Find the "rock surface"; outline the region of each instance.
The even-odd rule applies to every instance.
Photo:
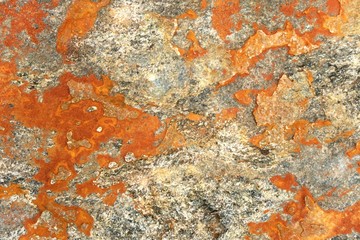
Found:
[[[1,0],[0,8],[0,239],[287,239],[360,239],[360,0],[285,0],[279,1],[251,0],[97,0]]]

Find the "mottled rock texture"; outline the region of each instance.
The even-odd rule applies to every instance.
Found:
[[[0,239],[283,239],[360,239],[360,0],[354,0],[147,0],[0,0]]]

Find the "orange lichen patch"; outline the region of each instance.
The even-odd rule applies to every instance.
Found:
[[[32,239],[35,237],[49,237],[59,239],[68,239],[67,228],[70,224],[74,224],[78,229],[81,232],[88,236],[90,235],[90,232],[94,223],[93,219],[89,213],[79,207],[75,206],[66,206],[56,203],[55,197],[51,197],[44,193],[40,193],[37,198],[37,199],[33,201],[39,209],[39,212],[34,218],[26,220],[24,224],[27,231],[25,235],[21,236],[20,239]],[[53,221],[42,221],[41,216],[46,211],[50,213]]]
[[[262,74],[264,79],[264,80],[269,81],[271,81],[274,77],[273,73],[270,73],[266,74]]]
[[[242,25],[242,21],[234,21],[233,16],[235,14],[239,13],[240,9],[240,1],[238,0],[217,0],[214,2],[214,6],[212,10],[212,25],[213,27],[217,32],[219,36],[223,41],[227,42],[229,41],[225,38],[231,34],[233,30],[237,31],[241,29]]]
[[[189,49],[184,49],[177,47],[176,47],[178,50],[181,56],[183,56],[186,61],[192,61],[197,58],[200,57],[204,56],[207,52],[208,51],[203,48],[202,48],[196,36],[194,31],[190,30],[188,33],[186,38],[191,42]]]
[[[292,55],[297,55],[309,52],[318,47],[318,45],[312,43],[312,39],[299,35],[288,21],[285,26],[284,30],[278,30],[277,32],[268,34],[261,30],[257,30],[255,34],[249,38],[241,48],[237,50],[231,50],[230,52],[232,56],[232,61],[237,73],[242,74],[249,74],[249,68],[255,65],[261,58],[262,54],[271,49],[275,48],[284,47],[288,47],[288,53]]]
[[[340,0],[328,0],[327,3],[327,10],[328,14],[332,16],[336,16],[340,14],[341,9],[341,5],[339,1]]]
[[[308,139],[308,133],[312,125],[309,121],[302,119],[298,120],[297,120],[289,127],[289,131],[286,131],[286,134],[290,135],[294,141],[300,145],[308,145],[306,146],[313,145],[320,145],[320,143],[318,139],[316,138],[312,138]]]
[[[295,0],[295,1],[281,5],[280,10],[284,15],[289,16],[293,16],[295,13],[295,9],[298,4],[298,0]]]
[[[31,42],[38,43],[37,35],[43,31],[46,26],[43,21],[47,14],[42,10],[41,5],[38,1],[34,0],[28,1],[23,5],[19,4],[17,0],[11,0],[0,3],[0,24],[2,27],[1,33],[3,41],[0,48],[0,52],[2,52],[4,46],[12,48],[16,47],[20,47],[22,41],[18,36],[21,32],[25,31],[29,35]],[[10,21],[10,26],[6,27],[5,21]]]
[[[192,121],[197,122],[201,121],[204,117],[204,116],[190,112],[190,113],[186,115],[186,118]]]
[[[278,240],[282,239],[280,231],[279,233],[279,229],[283,228],[288,223],[281,218],[280,214],[272,214],[268,221],[267,222],[259,223],[254,223],[252,222],[248,224],[249,230],[251,234],[261,235],[266,233],[271,239]]]
[[[185,13],[178,15],[180,16],[175,17],[178,19],[186,19],[186,18],[194,20],[195,19],[198,17],[196,12],[190,9],[191,10],[187,10]]]
[[[76,38],[84,38],[94,25],[96,21],[98,13],[101,9],[110,3],[110,0],[93,1],[89,0],[75,0],[70,6],[67,12],[65,20],[59,28],[57,37],[56,46],[57,51],[65,57],[69,52],[69,45],[71,41]]]
[[[101,168],[103,168],[108,167],[111,162],[116,162],[118,161],[114,158],[113,158],[108,155],[98,155],[97,158],[96,157],[98,163]]]
[[[235,93],[234,96],[234,97],[240,104],[245,105],[249,105],[251,104],[253,100],[251,96],[252,94],[253,96],[253,90],[249,89],[243,89],[245,90],[240,90]]]
[[[303,187],[297,191],[293,201],[291,201],[285,204],[283,213],[289,216],[290,220],[284,220],[279,213],[274,214],[273,213],[268,221],[260,223],[248,223],[250,234],[262,235],[265,234],[272,239],[276,240],[285,239],[296,239],[313,240],[328,239],[338,235],[351,233],[353,231],[360,232],[360,201],[342,211],[332,210],[322,210],[307,188]]]
[[[266,132],[267,134],[266,130],[264,133],[256,135],[250,138],[249,141],[251,144],[259,148],[261,148],[261,146],[260,142],[264,140],[267,136]]]
[[[16,101],[20,92],[15,86],[11,85],[11,81],[17,79],[16,72],[17,71],[15,62],[4,62],[0,61],[0,100],[1,98],[0,105],[0,134],[5,136],[9,134],[12,129],[12,124],[10,124],[13,103]]]
[[[202,10],[206,9],[207,5],[207,0],[201,0],[200,5],[200,7]]]
[[[261,90],[257,89],[245,89],[237,91],[234,95],[234,97],[240,104],[245,105],[250,105],[253,101],[253,97],[251,96],[257,96],[257,94],[262,93],[262,94],[271,96],[275,90],[276,88],[276,84],[272,85],[269,88]]]
[[[84,198],[91,194],[98,194],[101,196],[105,195],[104,199],[103,197],[103,202],[108,205],[114,205],[116,199],[119,194],[123,194],[126,190],[125,184],[121,182],[106,188],[101,188],[97,186],[94,182],[96,179],[90,179],[90,180],[76,186],[76,191],[80,196]]]
[[[185,141],[181,133],[177,131],[176,124],[168,123],[162,133],[156,134],[162,125],[158,118],[126,104],[124,96],[118,94],[114,95],[110,94],[114,83],[104,75],[100,81],[93,75],[81,77],[77,77],[69,73],[66,73],[59,78],[59,85],[44,92],[42,96],[42,102],[39,102],[35,92],[23,93],[14,105],[12,112],[15,119],[27,127],[39,127],[45,132],[55,131],[56,135],[53,140],[56,146],[45,150],[47,150],[49,160],[34,159],[34,163],[40,167],[34,179],[42,183],[38,199],[34,202],[38,207],[40,212],[38,216],[26,223],[27,236],[43,236],[58,237],[67,235],[64,231],[69,223],[77,225],[78,219],[64,220],[67,216],[58,216],[57,211],[73,212],[72,207],[67,210],[62,206],[54,203],[43,192],[51,191],[54,195],[69,189],[69,184],[77,175],[75,164],[83,164],[87,162],[91,154],[100,149],[100,144],[107,141],[111,138],[121,139],[123,143],[119,155],[119,159],[123,159],[128,153],[137,159],[143,156],[152,156],[163,152],[170,148],[176,148],[184,145]],[[118,195],[126,190],[124,183],[118,183],[106,188],[97,187],[92,181],[78,186],[78,194],[85,196],[91,193],[96,193],[101,195],[105,204],[113,205]],[[52,226],[41,224],[41,228],[36,226],[43,210],[43,200],[50,201],[45,207],[47,211],[50,211],[57,222],[56,228],[60,231],[52,232]],[[97,160],[101,168],[107,166],[112,159],[108,157],[99,155]],[[80,230],[88,234],[93,224],[88,224],[86,229]],[[83,210],[77,207],[75,211],[82,215],[88,214]],[[88,217],[86,221],[90,221]]]
[[[357,142],[355,147],[347,151],[346,154],[350,159],[360,154],[360,141],[358,142]]]
[[[17,184],[11,184],[7,187],[0,186],[0,199],[7,199],[14,195],[16,195],[25,194],[24,190],[22,190],[20,186]]]
[[[234,107],[235,108],[231,108],[223,109],[220,113],[216,114],[216,121],[226,121],[236,119],[239,109]]]
[[[279,175],[271,177],[270,180],[276,187],[287,191],[292,191],[294,186],[298,186],[298,183],[296,182],[296,178],[293,174],[289,173],[288,173],[283,177]]]
[[[336,16],[331,16],[315,7],[310,6],[303,11],[295,11],[298,4],[298,0],[291,2],[281,6],[281,11],[287,16],[292,16],[298,18],[304,18],[313,28],[309,31],[303,32],[294,28],[292,24],[288,21],[284,24],[284,29],[280,29],[274,32],[271,32],[255,23],[252,24],[256,32],[250,37],[240,49],[228,50],[231,56],[232,66],[232,71],[235,73],[233,78],[227,79],[222,81],[218,84],[217,88],[227,85],[234,81],[239,76],[247,76],[250,70],[256,63],[264,58],[264,55],[268,50],[273,49],[287,47],[289,55],[298,55],[306,53],[318,48],[322,43],[318,37],[321,36],[332,36],[341,35],[343,26],[348,20],[347,14],[351,11],[348,6],[349,2],[345,0],[341,1],[340,7],[337,4],[339,0],[329,0],[329,10],[333,13],[340,11]],[[239,1],[231,2],[233,1],[216,0],[213,11],[213,26],[218,32],[222,39],[225,41],[227,36],[232,32],[229,29],[235,28],[233,26],[229,28],[229,23],[232,23],[231,18],[225,17],[233,14],[239,10],[239,5]],[[217,10],[217,6],[219,6],[219,12],[224,11],[228,14],[219,13],[218,15],[214,14]],[[226,6],[233,6],[227,8],[234,9],[238,9],[237,11],[228,11]],[[313,78],[309,78],[310,83]],[[214,25],[217,21],[220,23]],[[355,28],[350,26],[349,28]]]
[[[312,83],[313,83],[314,79],[312,72],[308,70],[305,70],[305,72],[310,86]]]
[[[109,187],[110,193],[106,196],[104,197],[103,202],[108,205],[111,206],[113,206],[114,205],[118,195],[121,194],[123,194],[126,190],[126,188],[124,183],[120,182],[120,183],[115,184]]]

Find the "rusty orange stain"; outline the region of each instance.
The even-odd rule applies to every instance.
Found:
[[[232,62],[238,74],[249,74],[249,68],[253,66],[262,58],[262,54],[271,49],[281,47],[288,47],[288,53],[291,55],[297,55],[309,52],[318,47],[319,46],[312,42],[312,39],[298,34],[290,22],[286,22],[284,30],[279,30],[272,34],[268,34],[261,30],[257,30],[255,34],[249,38],[241,48],[237,50],[231,50],[230,53],[232,56]]]
[[[69,184],[77,175],[75,164],[84,164],[89,160],[89,156],[100,148],[100,143],[108,141],[112,136],[123,141],[119,154],[119,160],[123,159],[129,152],[137,159],[144,156],[152,156],[163,152],[171,148],[177,148],[186,144],[182,134],[177,131],[176,124],[166,124],[165,130],[159,134],[154,133],[163,125],[158,118],[126,104],[124,96],[119,94],[111,95],[110,91],[114,84],[108,77],[104,76],[99,80],[94,75],[78,77],[66,72],[59,79],[59,85],[48,90],[43,93],[43,101],[39,102],[35,91],[28,93],[21,93],[15,102],[11,113],[15,119],[27,127],[40,127],[44,132],[57,131],[54,139],[55,147],[47,149],[49,160],[37,159],[32,160],[40,168],[33,179],[42,183],[37,200],[33,201],[39,209],[39,215],[27,221],[25,225],[27,230],[26,237],[44,236],[61,238],[66,239],[66,228],[68,224],[82,220],[67,219],[63,216],[58,216],[58,211],[77,212],[85,217],[87,225],[86,229],[80,226],[85,234],[89,234],[92,227],[92,218],[81,208],[66,207],[56,203],[52,199],[46,192],[50,191],[54,194],[69,190]],[[78,194],[85,197],[91,193],[97,193],[101,195],[105,204],[112,205],[116,202],[117,196],[125,191],[125,184],[120,182],[106,188],[100,188],[89,182],[78,186]],[[40,228],[35,227],[41,216],[43,207],[47,209],[58,223],[59,232],[53,233],[50,226],[45,224]],[[111,158],[99,155],[98,162],[100,167],[107,167]]]
[[[64,22],[61,25],[58,30],[56,45],[56,49],[65,59],[69,51],[69,45],[72,40],[76,38],[84,38],[87,34],[93,27],[96,21],[98,13],[101,9],[110,3],[110,0],[90,1],[92,0],[74,0],[68,9]]]
[[[200,7],[202,10],[206,9],[207,5],[207,0],[201,0],[200,5]]]
[[[194,10],[190,9],[188,10],[184,13],[183,13],[176,17],[178,19],[185,19],[187,18],[193,20],[197,18],[198,16],[196,12]]]
[[[17,68],[15,62],[4,62],[0,61],[0,96],[1,100],[0,105],[0,135],[7,136],[12,130],[12,124],[10,124],[11,116],[13,111],[12,106],[18,97],[20,90],[13,85],[11,85],[11,81],[19,78],[16,76]]]
[[[234,107],[235,108],[231,108],[223,109],[220,113],[216,114],[216,121],[226,121],[236,119],[239,109]]]
[[[281,8],[285,15],[293,16],[299,18],[304,18],[313,26],[312,30],[303,33],[293,27],[293,26],[288,20],[285,24],[283,29],[280,29],[275,32],[270,32],[264,27],[254,23],[255,34],[250,37],[240,49],[229,50],[233,67],[235,71],[235,76],[247,76],[249,73],[249,69],[253,67],[259,61],[263,58],[265,53],[269,50],[283,47],[287,47],[289,55],[297,55],[307,53],[319,47],[323,43],[317,39],[319,35],[324,36],[341,36],[341,25],[348,20],[341,5],[339,14],[335,16],[330,16],[324,12],[315,7],[310,7],[302,11],[296,11],[295,8],[299,1],[295,0],[289,5],[283,5]],[[231,79],[220,81],[218,88],[229,84],[235,80],[235,78],[229,78]],[[222,33],[224,39],[230,32],[223,30],[226,33]],[[226,1],[218,0],[221,4],[225,4],[227,7]],[[329,4],[332,6],[337,5],[334,3]],[[331,7],[331,9],[336,8],[337,10],[337,7]]]
[[[192,121],[197,122],[201,121],[204,117],[204,116],[190,112],[190,113],[186,115],[186,118]]]
[[[98,194],[101,196],[105,195],[106,196],[102,199],[105,204],[113,206],[115,202],[118,195],[121,194],[125,193],[126,189],[125,184],[121,182],[113,185],[109,187],[105,188],[98,187],[94,182],[97,179],[91,179],[87,181],[76,186],[76,190],[77,194],[84,198],[93,193]]]
[[[41,4],[35,0],[28,1],[22,5],[16,0],[11,0],[4,2],[0,3],[0,25],[5,26],[2,29],[2,38],[4,46],[2,46],[0,46],[0,52],[2,52],[5,45],[6,47],[13,48],[17,48],[21,47],[22,42],[18,35],[24,30],[29,36],[31,41],[36,44],[39,43],[38,37],[37,35],[43,31],[47,27],[45,23],[44,24],[44,19],[47,15],[43,9]],[[6,21],[10,21],[10,26],[6,28],[5,20]]]
[[[190,47],[188,49],[184,49],[175,46],[179,52],[182,57],[187,61],[192,61],[197,58],[200,57],[201,57],[208,53],[206,52],[208,51],[203,48],[202,48],[196,36],[194,31],[190,30],[187,35],[186,37],[191,43]]]
[[[273,73],[269,73],[267,74],[262,74],[264,79],[264,80],[269,81],[270,81],[274,78],[274,74]]]
[[[341,9],[341,5],[339,1],[340,0],[327,0],[327,12],[332,16],[336,16],[340,14]]]
[[[294,186],[298,186],[298,183],[296,182],[296,178],[293,174],[289,173],[288,173],[284,176],[279,175],[271,177],[270,180],[277,188],[282,189],[288,191],[292,191]]]
[[[267,134],[266,134],[267,132],[266,131],[262,133],[254,136],[249,139],[249,141],[250,143],[258,148],[262,148],[260,143],[266,138]]]
[[[24,225],[27,233],[19,238],[22,240],[33,239],[34,236],[43,237],[43,238],[48,237],[59,239],[68,239],[67,227],[74,223],[78,230],[88,236],[89,236],[94,223],[92,216],[88,212],[77,206],[66,206],[59,204],[55,201],[55,197],[51,197],[42,191],[33,202],[37,206],[39,213],[32,218],[25,221]],[[40,219],[42,212],[50,212],[51,214],[52,220],[48,222],[41,221]]]
[[[251,104],[253,100],[251,96],[254,93],[253,90],[249,89],[238,90],[234,95],[234,97],[240,104],[245,105],[249,105]]]
[[[97,155],[97,159],[96,157],[98,163],[101,168],[105,168],[108,167],[110,162],[117,162],[117,159],[111,157],[108,155],[101,154]]]
[[[259,94],[261,94],[265,96],[272,96],[277,87],[277,85],[275,84],[273,84],[268,87],[269,88],[263,89],[243,89],[236,92],[235,91],[234,97],[239,103],[246,106],[251,104],[253,101],[253,100],[252,96],[256,96]]]
[[[281,5],[280,10],[284,15],[289,16],[293,16],[295,13],[295,9],[298,4],[298,0],[295,0],[290,3],[288,3]]]
[[[250,234],[260,235],[264,234],[274,240],[296,239],[313,240],[328,239],[338,235],[351,233],[353,231],[360,231],[360,200],[353,205],[348,207],[344,211],[332,210],[325,210],[320,207],[310,192],[306,187],[303,186],[297,190],[294,200],[286,203],[283,209],[283,213],[273,213],[267,221],[258,223],[252,222],[248,224]],[[285,220],[281,215],[287,215],[290,220]]]
[[[227,42],[229,41],[225,38],[231,34],[233,30],[240,30],[242,26],[242,22],[240,21],[234,21],[233,16],[235,14],[239,13],[240,9],[240,1],[238,0],[216,0],[213,7],[212,12],[212,26],[217,32],[219,36],[223,41]]]
[[[309,70],[305,70],[305,72],[310,86],[313,82],[314,80],[314,78],[312,72]]]
[[[350,159],[360,154],[360,141],[358,141],[355,146],[355,147],[347,151],[346,154]]]
[[[25,193],[25,191],[21,189],[21,187],[17,184],[12,183],[7,187],[0,186],[0,199],[7,199],[14,195],[26,194]]]

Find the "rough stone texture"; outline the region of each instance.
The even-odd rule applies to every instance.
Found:
[[[360,239],[360,25],[359,20],[360,4],[358,0],[271,1],[229,0],[120,0],[66,0],[62,1],[18,0],[1,0],[0,8],[0,239],[335,239]]]

